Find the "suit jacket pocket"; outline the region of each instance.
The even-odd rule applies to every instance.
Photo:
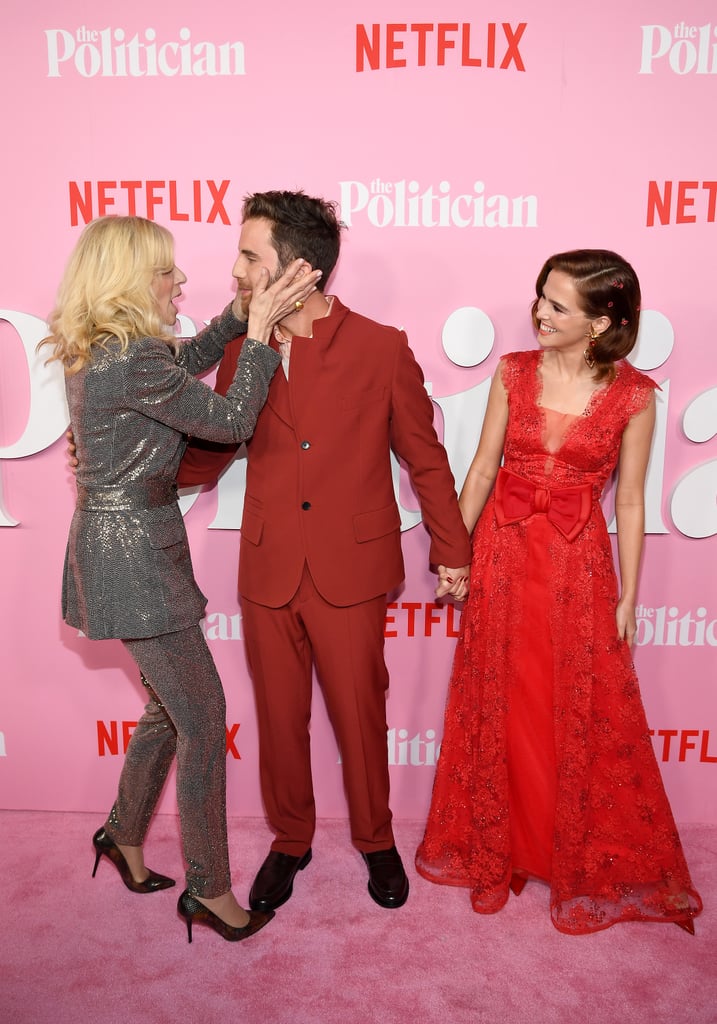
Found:
[[[194,582],[191,559],[185,527],[181,517],[162,523],[153,523],[147,527],[147,535],[150,553],[150,562],[166,594],[174,594],[176,589],[189,583],[192,587],[197,586]]]
[[[264,525],[264,521],[262,517],[253,512],[245,504],[241,525],[241,538],[257,546],[260,544]]]
[[[386,536],[400,530],[400,515],[396,503],[392,504],[381,509],[354,516],[353,522],[356,541],[362,543]]]
[[[339,403],[342,408],[361,408],[374,403],[382,401],[386,396],[389,390],[385,387],[378,387],[342,395]]]
[[[181,518],[163,523],[153,523],[147,527],[147,534],[150,547],[154,549],[164,549],[176,544],[186,543],[187,539],[184,524]]]

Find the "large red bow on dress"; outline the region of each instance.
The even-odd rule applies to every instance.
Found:
[[[592,486],[588,483],[579,486],[551,489],[539,487],[528,480],[500,467],[495,488],[495,509],[496,519],[499,527],[517,522],[535,514],[545,514],[550,522],[570,541],[574,540],[585,526],[590,516],[592,504]]]

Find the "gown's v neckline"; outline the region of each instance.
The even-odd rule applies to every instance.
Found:
[[[543,384],[542,371],[544,352],[539,352],[535,367],[533,403],[538,412],[540,421],[540,437],[541,445],[546,454],[554,458],[564,448],[569,437],[575,430],[578,424],[594,414],[616,378],[598,386],[591,393],[582,412],[578,413],[565,413],[542,404]],[[547,434],[548,430],[547,413],[552,413],[556,416],[567,416],[571,418],[563,434],[559,446],[552,451],[547,445]]]

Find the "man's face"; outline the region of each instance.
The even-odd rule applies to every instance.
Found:
[[[231,274],[237,281],[244,316],[248,316],[248,309],[253,290],[259,280],[261,269],[265,267],[269,272],[269,284],[273,283],[285,269],[280,267],[277,253],[272,244],[271,222],[263,218],[253,218],[243,222],[238,246],[239,252]]]

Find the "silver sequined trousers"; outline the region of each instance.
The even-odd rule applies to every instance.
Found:
[[[208,898],[218,897],[231,889],[227,839],[226,802],[226,708],[223,687],[200,627],[196,626],[156,637],[123,641],[139,668],[150,699],[130,739],[121,776],[116,800],[105,827],[116,843],[141,846],[175,754],[177,759],[177,798],[184,855],[187,863],[186,884],[191,894]]]

